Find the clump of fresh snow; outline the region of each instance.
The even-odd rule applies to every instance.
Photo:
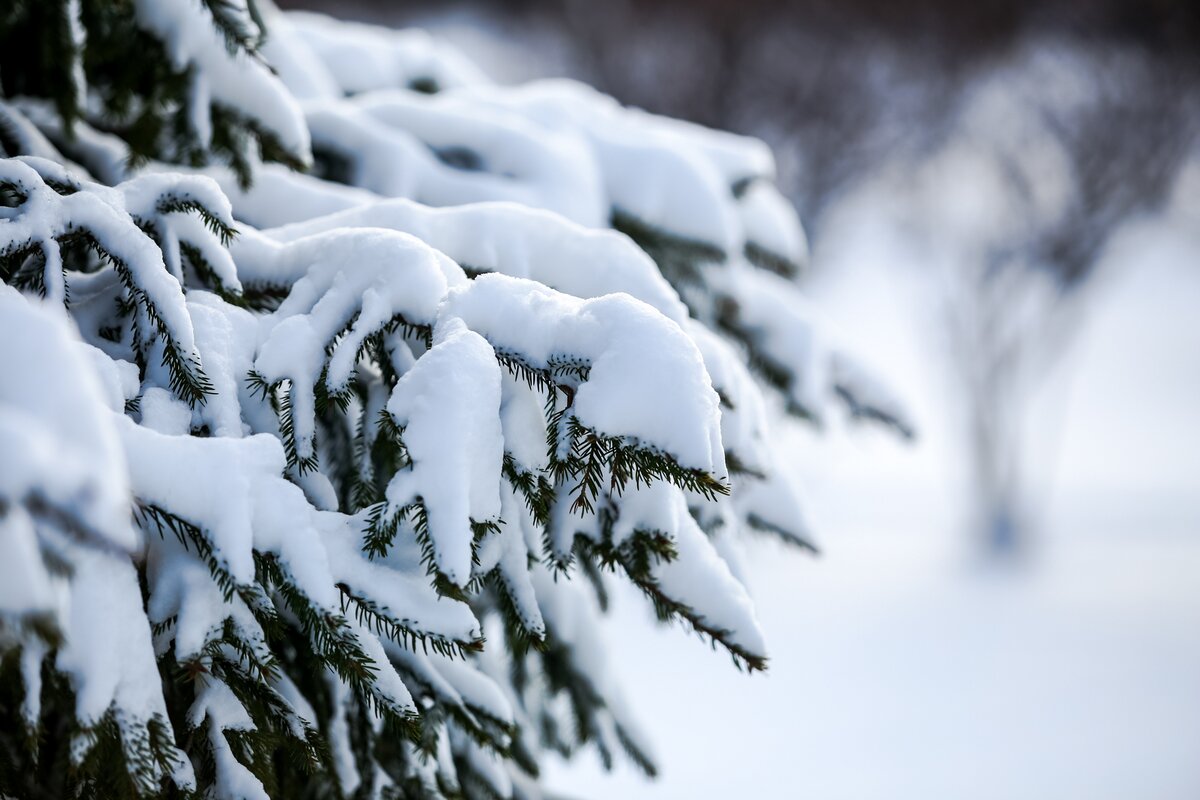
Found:
[[[403,432],[402,438],[412,463],[411,468],[398,470],[387,486],[386,497],[392,508],[400,509],[419,499],[427,514],[436,563],[445,576],[460,586],[470,579],[473,535],[471,522],[492,521],[500,516],[499,484],[504,445],[499,416],[501,373],[492,349],[480,335],[466,329],[461,321],[455,320],[439,327],[434,345],[398,381],[387,404],[387,412]]]
[[[293,12],[279,18],[278,27],[290,38],[307,47],[306,53],[324,66],[338,93],[353,94],[376,89],[419,87],[423,85],[439,90],[489,82],[485,75],[469,59],[448,43],[436,40],[423,30],[390,30],[375,26],[333,19],[328,16],[304,12]]]
[[[404,199],[388,199],[264,231],[265,235],[282,242],[338,228],[380,227],[412,234],[473,272],[496,272],[537,281],[557,290],[584,299],[623,292],[647,303],[675,321],[686,319],[687,312],[652,260],[626,237],[613,231],[588,228],[551,213],[515,203],[501,202],[474,203],[437,209]]]
[[[500,275],[484,275],[450,293],[439,317],[444,321],[459,319],[484,336],[499,353],[510,355],[539,370],[553,370],[557,360],[565,358],[587,368],[587,376],[575,387],[572,412],[583,424],[607,436],[628,437],[643,446],[661,449],[685,466],[724,475],[724,457],[720,439],[718,401],[695,343],[674,323],[641,302],[621,294],[583,300],[560,293],[532,281]]]
[[[203,147],[207,146],[212,135],[212,104],[220,104],[254,121],[277,137],[281,145],[298,161],[305,162],[309,157],[310,139],[297,103],[267,65],[241,52],[231,53],[215,24],[211,12],[205,4],[186,0],[134,0],[138,24],[164,42],[173,67],[180,72],[192,71],[189,106],[192,131]],[[249,21],[250,15],[244,0],[234,0],[223,5],[236,5]]]
[[[127,466],[113,420],[105,407],[105,387],[64,314],[50,305],[26,298],[7,286],[0,286],[0,373],[6,377],[0,384],[0,467],[0,499],[7,508],[19,508],[32,501],[49,504],[74,520],[74,524],[119,548],[132,549],[137,541],[129,521]],[[24,562],[4,560],[0,565],[5,571],[2,586],[19,581]]]

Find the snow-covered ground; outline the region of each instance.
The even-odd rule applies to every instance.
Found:
[[[792,439],[823,533],[824,556],[814,560],[765,541],[750,548],[749,570],[773,661],[767,676],[739,674],[725,657],[680,632],[659,630],[642,599],[622,591],[612,618],[615,666],[657,747],[663,775],[650,783],[625,764],[607,775],[593,758],[549,766],[551,784],[568,797],[677,798],[736,797],[895,798],[1194,798],[1200,796],[1200,403],[1199,241],[1159,229],[1125,237],[1113,254],[1065,369],[1039,400],[1032,436],[1054,435],[1035,470],[1050,480],[1037,546],[1026,565],[994,570],[974,561],[964,537],[953,427],[946,392],[926,352],[933,332],[923,327],[920,297],[868,251],[850,252],[815,287],[833,315],[850,324],[848,332],[895,379],[915,408],[923,443],[909,449],[873,433],[838,430],[822,438],[796,431]]]

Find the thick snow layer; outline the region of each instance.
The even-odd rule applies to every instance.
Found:
[[[686,319],[686,309],[648,256],[621,233],[587,228],[551,213],[514,203],[475,203],[447,208],[434,208],[403,199],[391,199],[264,231],[265,235],[283,242],[338,228],[380,227],[410,233],[473,272],[498,272],[515,277],[532,279],[560,291],[585,299],[622,291],[647,303],[675,321]]]
[[[65,623],[70,634],[56,658],[56,667],[69,676],[76,694],[77,716],[84,724],[95,723],[113,706],[144,722],[155,716],[168,720],[147,619],[143,611],[137,574],[128,556],[80,549],[76,554]]]
[[[169,211],[173,204],[196,204],[202,207],[220,223],[228,227],[234,224],[230,203],[216,182],[205,176],[162,172],[140,175],[118,185],[123,208],[138,224],[153,225],[170,274],[183,283],[180,244],[186,244],[198,252],[215,278],[229,291],[241,291],[234,264],[227,250],[204,222],[191,212]]]
[[[401,313],[411,315],[410,322],[427,324],[433,321],[437,305],[447,288],[466,282],[466,276],[452,260],[415,238],[398,232],[380,229],[362,230],[332,230],[282,244],[248,229],[230,247],[240,275],[245,282],[281,286],[298,286],[275,315],[270,327],[294,314],[284,312],[284,307],[299,309],[313,306],[324,298],[324,291],[336,282],[339,290],[337,301],[340,306],[351,301],[353,292],[343,287],[343,281],[352,280],[356,286],[393,285],[385,296],[393,295]],[[404,293],[416,296],[404,299]]]
[[[220,437],[204,438],[157,433],[123,416],[114,419],[129,463],[130,480],[134,494],[145,502],[160,506],[205,530],[222,556],[230,573],[241,583],[253,581],[254,569],[251,550],[254,540],[252,525],[255,506],[264,501],[259,495],[264,477],[281,475],[284,467],[283,448],[277,438],[264,434],[239,439]]]
[[[322,100],[305,103],[305,113],[316,152],[330,154],[349,169],[346,180],[384,196],[411,198],[437,207],[477,201],[506,200],[555,211],[584,224],[600,227],[607,219],[599,176],[586,144],[577,137],[546,130],[517,114],[500,109],[486,113],[471,104],[440,96],[429,97],[400,92],[373,93],[355,101]],[[454,165],[454,159],[471,159],[467,164]]]
[[[524,382],[518,377],[506,374],[503,382],[500,416],[504,434],[506,453],[512,456],[518,466],[525,471],[537,471],[548,467],[549,459],[546,444],[546,423],[543,405],[544,399],[540,394],[529,391]]]
[[[424,147],[440,155],[439,162],[454,164],[459,153],[471,163],[439,169],[440,184],[450,184],[457,177],[468,193],[473,183],[508,187],[512,199],[534,207],[549,208],[572,220],[595,227],[604,225],[609,210],[602,203],[601,176],[587,143],[572,133],[565,133],[538,124],[523,114],[500,108],[488,109],[452,93],[427,96],[398,91],[362,95],[353,105],[390,127],[415,137]],[[443,205],[468,199],[441,199],[439,185],[424,187],[432,205]],[[503,197],[478,196],[472,199],[507,199]]]
[[[201,687],[196,694],[196,698],[189,710],[187,717],[190,727],[195,728],[199,727],[207,716],[215,726],[223,730],[242,731],[254,730],[255,726],[249,715],[225,682],[210,679],[206,680],[201,678]]]
[[[207,728],[210,745],[213,752],[216,775],[215,793],[220,797],[234,797],[249,800],[271,800],[260,782],[251,771],[236,758],[216,719],[210,718]]]
[[[555,130],[570,130],[589,141],[603,175],[604,187],[612,207],[680,237],[710,243],[728,253],[741,251],[744,237],[732,193],[733,183],[750,178],[773,175],[773,161],[763,142],[658,117],[639,110],[621,107],[616,101],[584,85],[570,81],[539,81],[515,88],[469,87],[458,92],[478,104],[517,110]]]
[[[207,7],[196,0],[134,0],[138,24],[164,42],[173,67],[181,73],[193,69],[190,102],[193,132],[206,144],[204,133],[211,135],[211,104],[224,106],[257,123],[276,138],[293,157],[302,162],[308,160],[310,145],[309,136],[297,103],[268,66],[240,51],[231,54]]]
[[[685,321],[684,328],[700,350],[708,373],[715,389],[722,399],[721,416],[722,441],[727,455],[732,454],[740,466],[752,472],[764,472],[772,457],[765,402],[760,390],[745,365],[745,357],[723,339],[699,322],[690,319]]]
[[[24,615],[54,613],[56,598],[50,574],[41,561],[36,531],[30,514],[19,506],[7,510],[0,520],[0,583],[0,619],[18,619]],[[3,427],[12,421],[0,416],[0,443],[7,447],[11,444]]]
[[[809,255],[808,242],[794,207],[773,184],[762,180],[753,180],[737,203],[747,242],[757,245],[798,265],[806,265]]]
[[[640,732],[640,725],[630,713],[629,705],[610,665],[610,648],[606,641],[607,633],[602,625],[597,625],[599,615],[594,595],[578,581],[555,581],[550,572],[540,565],[530,571],[538,594],[542,601],[549,635],[571,651],[571,662],[598,697],[605,698],[608,713],[630,738],[644,748],[642,752],[652,754],[654,749],[644,746],[647,738]]]
[[[290,380],[296,451],[301,460],[314,453],[315,387],[329,361],[325,384],[334,394],[346,387],[363,340],[399,316],[412,325],[431,325],[448,287],[467,280],[455,263],[415,238],[397,232],[375,229],[334,231],[281,245],[268,240],[243,237],[234,252],[243,277],[273,285],[291,285],[291,292],[275,312],[261,321],[260,346],[254,367],[270,384]],[[349,329],[327,358],[326,349],[349,324]]]
[[[805,499],[796,479],[786,468],[773,459],[761,477],[748,478],[737,482],[731,501],[740,514],[751,526],[774,532],[805,547],[815,548],[816,544]]]
[[[590,737],[603,752],[650,752],[607,665],[598,605],[611,577],[549,572],[546,548],[563,558],[578,534],[627,552],[637,534],[663,535],[678,553],[638,574],[644,588],[745,656],[764,655],[763,635],[745,589],[739,537],[745,522],[782,528],[799,515],[798,496],[779,472],[762,398],[737,349],[695,320],[648,254],[609,226],[620,215],[643,235],[681,238],[720,248],[698,275],[739,305],[740,323],[791,375],[806,399],[844,388],[882,398],[848,361],[829,355],[792,283],[762,275],[745,260],[748,244],[799,264],[807,248],[794,213],[770,183],[775,164],[763,143],[647,114],[568,81],[505,89],[492,86],[459,54],[420,33],[395,33],[266,8],[276,31],[259,60],[224,41],[200,0],[134,1],[139,23],[164,41],[173,66],[190,74],[185,116],[198,143],[211,142],[215,110],[239,114],[303,162],[312,143],[318,178],[251,161],[254,186],[243,190],[231,170],[215,166],[181,173],[127,162],[125,148],[83,123],[74,142],[46,106],[0,107],[29,159],[0,162],[0,177],[16,184],[22,205],[0,209],[0,243],[44,250],[46,296],[65,302],[83,334],[6,288],[0,295],[0,374],[31,376],[29,392],[0,385],[0,446],[20,453],[0,466],[0,614],[48,612],[60,620],[68,641],[57,660],[77,691],[84,723],[112,709],[138,723],[165,714],[155,656],[197,666],[221,653],[272,662],[256,581],[277,569],[283,583],[270,595],[285,625],[310,624],[293,588],[367,660],[367,700],[405,715],[441,702],[485,730],[513,724],[535,754],[538,725],[557,725],[568,747]],[[550,486],[546,408],[564,411],[555,458],[566,456],[574,423],[733,484],[735,498],[690,495],[663,480],[609,489],[602,474],[596,512],[578,516],[567,499],[577,475]],[[482,645],[481,619],[497,623],[493,597],[513,609],[519,624],[584,685],[583,730],[575,730],[570,701],[515,690],[499,630],[482,656],[449,659],[444,645]],[[307,700],[286,676],[265,676],[286,707],[283,722],[300,738],[321,718],[344,793],[379,791],[393,779],[353,756],[351,689],[330,670],[327,694]],[[186,721],[212,747],[216,796],[266,797],[224,732],[253,730],[253,716],[215,670],[201,673]],[[530,782],[455,725],[437,732],[436,757],[417,759],[406,779],[432,788],[457,786],[456,761],[501,796],[531,794]],[[44,503],[98,525],[70,580],[53,577],[42,559],[58,543],[39,517]],[[81,227],[119,262],[64,273],[57,240]],[[426,544],[417,514],[401,521],[385,555],[363,552],[370,518],[418,503],[428,524]],[[203,403],[172,395],[163,340],[205,372]],[[231,0],[220,8],[253,35],[260,25],[246,0]],[[426,557],[472,604],[445,598],[426,574]],[[392,434],[394,422],[406,457],[393,475],[379,437]],[[19,345],[38,325],[62,328],[40,349]],[[58,150],[78,159],[111,188],[64,164]],[[37,646],[25,650],[24,675],[36,673]],[[228,248],[208,226],[238,234]],[[144,304],[130,308],[125,280]],[[521,667],[538,671],[540,656],[530,654]],[[133,500],[142,536],[128,523]],[[135,566],[145,572],[145,610]]]
[[[199,561],[173,536],[166,534],[157,545],[150,548],[147,571],[150,599],[147,605],[147,615],[153,623],[160,624],[174,616],[174,625],[164,634],[156,637],[156,650],[161,654],[172,644],[177,659],[182,663],[200,657],[205,646],[221,635],[223,622],[230,619],[243,640],[251,645],[258,656],[265,659],[267,652],[264,635],[249,610],[239,598],[224,599],[219,588],[214,582],[207,566]]]
[[[6,153],[4,145],[0,145],[0,156],[11,157],[19,155],[33,156],[61,162],[63,160],[62,155],[34,122],[30,119],[27,111],[20,105],[6,99],[0,102],[0,122],[3,126],[6,136],[19,148],[18,152]]]
[[[301,101],[324,97],[337,97],[345,91],[338,84],[333,73],[320,59],[315,49],[310,46],[298,23],[303,12],[294,15],[282,13],[271,4],[261,9],[269,33],[259,50],[293,97]]]
[[[387,404],[387,412],[403,430],[403,440],[413,463],[411,469],[401,469],[391,478],[386,495],[393,510],[419,499],[423,503],[429,522],[429,533],[438,567],[452,582],[463,586],[471,577],[473,522],[493,521],[500,516],[499,482],[504,446],[499,417],[501,372],[490,345],[479,335],[466,329],[461,322],[453,321],[439,327],[435,344],[397,383]]]
[[[513,711],[509,703],[496,684],[472,666],[457,660],[434,654],[430,657],[435,663],[440,674],[468,706],[481,710],[492,718],[509,724],[513,723]]]
[[[44,274],[47,298],[63,301],[66,291],[58,238],[78,228],[86,229],[105,250],[120,260],[131,273],[133,281],[154,305],[181,350],[190,354],[194,346],[190,321],[184,309],[182,291],[177,280],[167,272],[161,249],[130,220],[122,191],[93,184],[82,185],[54,162],[29,157],[0,161],[0,179],[17,186],[25,195],[25,201],[15,209],[15,214],[6,214],[0,225],[0,249],[15,249],[30,244],[39,246],[46,258]],[[77,186],[84,190],[63,196],[47,186],[41,173],[51,180]],[[136,190],[132,197],[136,202],[144,196]]]
[[[41,500],[69,515],[76,525],[118,547],[133,548],[137,541],[129,521],[129,487],[126,475],[126,460],[105,400],[106,390],[73,328],[59,308],[23,297],[8,286],[0,286],[0,373],[6,377],[0,384],[0,477],[0,500],[18,507],[30,500]],[[0,585],[18,581],[18,575],[6,575],[9,569],[21,572],[25,561],[0,560]]]
[[[489,82],[482,72],[451,44],[438,41],[422,30],[394,30],[335,19],[321,14],[297,11],[282,16],[287,37],[301,40],[325,68],[341,93],[354,94],[374,89],[418,87],[425,85],[438,90]],[[289,81],[289,87],[296,91],[295,84]]]
[[[240,437],[247,431],[243,420],[244,406],[250,406],[246,378],[252,367],[257,341],[257,321],[249,311],[229,304],[212,293],[195,290],[188,292],[187,305],[193,324],[197,348],[215,392],[196,413],[215,437]]]
[[[53,104],[41,99],[21,97],[0,104],[0,116],[14,133],[21,148],[19,154],[41,157],[67,164],[74,171],[77,165],[63,159],[59,152],[69,156],[81,165],[77,168],[81,176],[90,175],[111,186],[129,178],[129,146],[116,135],[96,129],[83,120],[75,119],[69,133]]]
[[[302,173],[296,173],[278,164],[265,164],[256,169],[254,181],[249,188],[243,188],[232,170],[220,167],[206,168],[203,172],[214,179],[231,201],[234,216],[239,220],[260,228],[272,227],[313,218],[378,201],[380,196],[368,190],[322,180]]]
[[[657,448],[673,456],[681,465],[723,475],[725,471],[720,437],[718,401],[695,343],[676,325],[645,304],[625,295],[611,295],[582,301],[533,282],[500,275],[484,275],[451,293],[441,311],[441,325],[458,318],[487,339],[499,352],[515,356],[537,369],[551,369],[557,358],[580,362],[588,367],[587,378],[576,389],[571,412],[584,424],[608,436],[628,437],[643,446]]]
[[[533,523],[523,501],[512,488],[506,485],[501,490],[501,528],[499,533],[486,539],[480,548],[479,558],[482,568],[494,563],[498,571],[503,590],[509,598],[525,630],[540,639],[545,636],[545,625],[529,572],[530,555],[540,553],[540,531]]]

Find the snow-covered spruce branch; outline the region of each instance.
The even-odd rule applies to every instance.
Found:
[[[540,754],[595,746],[607,764],[621,751],[651,775],[656,762],[606,665],[601,616],[615,575],[633,582],[660,616],[692,628],[749,670],[765,668],[767,652],[739,566],[742,532],[762,528],[811,549],[803,508],[771,445],[763,375],[795,411],[818,420],[840,396],[852,414],[908,430],[902,411],[851,357],[828,345],[828,330],[792,283],[807,257],[796,215],[771,184],[772,157],[761,143],[638,112],[568,81],[496,88],[461,55],[422,34],[350,25],[245,0],[61,1],[0,11],[0,43],[54,41],[30,33],[52,23],[65,47],[21,63],[0,49],[0,320],[0,794],[20,797],[537,797]]]

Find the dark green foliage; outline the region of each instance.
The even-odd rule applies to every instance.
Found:
[[[754,242],[748,241],[745,246],[744,253],[748,261],[755,266],[774,273],[786,278],[796,278],[800,272],[800,266],[794,262]]]
[[[0,14],[0,96],[45,98],[53,102],[68,130],[76,119],[85,119],[95,128],[117,134],[129,145],[132,162],[157,159],[200,165],[216,159],[231,164],[244,184],[249,182],[251,163],[248,149],[255,144],[265,161],[278,161],[298,169],[305,166],[302,155],[289,151],[272,132],[232,110],[216,103],[211,107],[212,137],[207,146],[200,142],[189,124],[188,109],[191,74],[174,68],[162,43],[138,25],[132,0],[80,0],[80,19],[84,40],[80,49],[71,37],[65,2],[54,0],[12,0]],[[226,0],[203,0],[231,53],[242,53],[254,59],[263,36],[253,1],[250,20],[235,11],[236,6]],[[87,87],[99,102],[98,107],[86,107],[73,79],[76,70],[86,76]]]
[[[485,605],[498,609],[505,628],[505,643],[511,654],[519,658],[525,654],[529,648],[542,649],[547,645],[544,635],[531,629],[525,623],[513,598],[513,593],[503,572],[498,568],[489,573],[486,598],[489,602]]]
[[[203,0],[204,4],[213,16],[214,23],[225,39],[229,53],[233,55],[241,51],[255,54],[265,39],[265,33],[256,4],[253,0],[249,4],[249,16],[239,11],[237,5],[227,0]]]
[[[513,486],[524,499],[528,509],[536,524],[545,528],[550,522],[550,512],[555,494],[554,486],[545,474],[525,469],[519,466],[511,454],[505,453],[502,469],[504,478]]]
[[[5,11],[0,11],[0,87],[4,96],[39,96],[51,99],[64,123],[68,128],[81,113],[83,99],[79,94],[75,75],[82,75],[84,53],[73,35],[68,3],[37,0],[10,0]]]
[[[215,582],[221,590],[226,600],[231,599],[239,587],[225,566],[215,555],[208,535],[197,526],[158,506],[140,501],[134,501],[134,522],[144,531],[154,530],[161,536],[170,531],[186,549],[194,549],[208,568]]]
[[[409,81],[408,86],[410,90],[424,94],[435,94],[440,91],[440,87],[435,79],[430,77],[418,77]]]
[[[565,395],[567,408],[572,404],[576,385],[587,380],[589,366],[578,359],[563,357],[552,359],[545,368],[536,367],[517,354],[497,351],[497,358],[509,373],[547,396],[546,407],[550,472],[555,484],[568,480],[574,481],[572,511],[586,514],[594,511],[594,505],[601,488],[618,495],[630,482],[639,487],[661,479],[710,499],[718,495],[729,495],[729,487],[704,470],[684,467],[672,456],[626,437],[607,436],[584,425],[572,414],[557,406],[558,394]],[[533,477],[521,477],[511,459],[506,459],[505,474],[521,492],[537,518],[547,519],[549,506],[543,485]],[[560,427],[567,438],[568,456],[560,458]]]
[[[206,259],[200,249],[187,242],[180,241],[179,245],[182,258],[193,269],[203,285],[220,296],[224,300],[231,304],[246,307],[247,303],[241,293],[226,286]]]
[[[724,262],[727,256],[723,250],[711,244],[684,238],[652,225],[620,209],[613,208],[610,222],[613,228],[626,234],[653,258],[665,278],[679,289],[683,285],[703,285],[703,265]],[[686,293],[680,292],[686,300]]]
[[[408,621],[395,618],[388,609],[381,608],[373,600],[355,593],[347,584],[339,583],[337,587],[342,597],[342,614],[352,613],[360,624],[380,634],[413,651],[434,652],[444,656],[465,658],[468,653],[481,651],[484,643],[482,639],[459,641],[415,630]]]
[[[131,297],[144,311],[162,344],[161,362],[169,371],[171,388],[179,397],[193,406],[203,404],[206,396],[213,393],[213,387],[193,353],[184,353],[175,340],[170,329],[162,318],[156,305],[136,282],[132,271],[121,261],[105,251],[99,244],[89,237],[88,244],[93,246],[96,251],[108,259],[117,272]]]
[[[711,626],[690,607],[668,596],[660,587],[654,577],[651,568],[656,562],[673,560],[677,555],[673,541],[663,533],[655,531],[637,531],[617,547],[612,546],[610,534],[606,532],[604,540],[598,543],[583,537],[576,537],[574,549],[577,555],[596,562],[599,566],[611,570],[618,566],[654,605],[658,618],[663,621],[681,621],[715,646],[719,643],[727,649],[736,667],[752,672],[766,670],[766,657],[749,652],[731,640],[729,631]],[[606,511],[602,511],[602,528],[611,529],[611,518]]]
[[[914,439],[915,431],[907,421],[897,416],[890,411],[864,402],[845,386],[839,384],[834,386],[835,392],[842,398],[853,418],[877,422],[886,426],[907,439]]]
[[[284,446],[288,470],[294,470],[301,475],[319,468],[319,459],[315,449],[302,459],[298,454],[289,385],[289,381],[281,381],[271,384],[259,373],[252,371],[247,375],[247,383],[254,393],[269,401],[279,417],[280,432]]]
[[[111,709],[94,724],[84,728],[74,720],[75,694],[68,682],[52,668],[53,650],[42,660],[41,723],[36,731],[30,729],[21,711],[25,688],[19,667],[21,647],[0,649],[0,796],[32,800],[49,800],[68,797],[96,800],[146,797],[166,790],[155,776],[170,772],[179,756],[164,720],[155,718],[139,723],[130,719],[119,725],[116,711]],[[88,743],[85,757],[77,762],[71,758],[72,745]]]
[[[600,726],[600,716],[608,710],[603,696],[593,684],[591,678],[577,667],[574,653],[570,647],[554,639],[551,635],[545,648],[530,655],[539,665],[546,682],[546,690],[551,696],[563,694],[567,697],[575,725],[574,738],[582,745],[593,744],[597,749],[606,768],[612,768],[613,755],[608,748]],[[657,775],[657,769],[649,755],[640,750],[618,722],[613,722],[618,738],[624,749],[634,756],[633,761],[650,777]],[[544,713],[540,720],[543,739],[552,747],[568,757],[573,751],[570,741],[558,731],[555,719]],[[518,687],[528,680],[527,670],[522,666],[514,676]]]
[[[378,668],[364,650],[356,635],[343,616],[318,607],[294,581],[287,566],[274,553],[255,553],[255,560],[258,583],[275,592],[305,634],[319,662],[330,669],[395,731],[414,738],[419,735],[420,721],[409,712],[395,704],[393,700],[380,692],[374,680]]]
[[[710,500],[719,495],[729,495],[730,488],[705,470],[684,467],[668,454],[622,438],[605,436],[581,424],[577,418],[572,417],[568,424],[568,433],[572,443],[568,470],[577,481],[572,511],[592,512],[606,474],[608,478],[607,492],[619,495],[630,482],[639,487],[662,479]]]
[[[228,225],[203,204],[192,198],[167,194],[160,197],[157,202],[155,209],[158,214],[162,215],[174,213],[196,213],[202,221],[218,238],[222,245],[228,246],[236,234],[236,230]]]

